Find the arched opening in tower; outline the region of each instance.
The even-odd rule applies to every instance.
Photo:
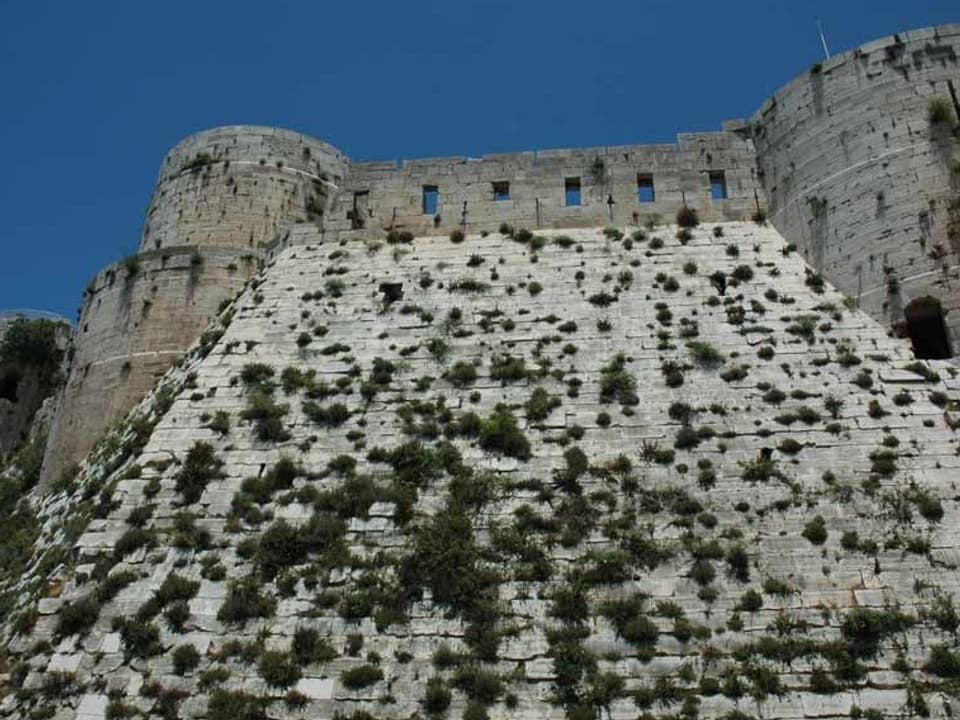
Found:
[[[905,319],[907,332],[911,340],[916,357],[923,359],[945,359],[952,356],[952,351],[946,331],[941,303],[935,298],[928,296],[911,301],[905,309]]]

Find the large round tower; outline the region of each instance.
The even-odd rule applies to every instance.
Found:
[[[344,177],[348,160],[340,151],[323,142],[295,132],[265,127],[228,126],[197,133],[176,145],[165,157],[147,213],[140,246],[141,252],[177,245],[222,246],[240,249],[258,249],[276,237],[281,228],[290,223],[320,218]]]
[[[321,221],[346,171],[347,158],[328,144],[295,132],[264,127],[229,126],[194,134],[175,146],[165,157],[146,217],[138,253],[99,272],[85,290],[76,330],[71,370],[51,430],[42,475],[47,483],[84,457],[109,424],[124,416],[196,339],[224,301],[232,297],[260,267],[263,247],[294,222]]]
[[[816,65],[776,92],[753,118],[753,133],[761,182],[767,194],[770,219],[783,235],[798,244],[812,265],[874,316],[911,335],[919,355],[941,358],[960,351],[960,154],[957,131],[957,94],[960,90],[960,25],[948,25],[908,32],[877,40]]]

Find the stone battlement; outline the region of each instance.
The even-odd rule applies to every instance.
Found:
[[[671,220],[682,206],[694,208],[704,222],[737,221],[765,215],[814,267],[872,315],[900,333],[935,333],[938,358],[952,354],[960,338],[960,159],[954,122],[934,126],[927,117],[931,99],[940,98],[960,112],[951,83],[960,83],[960,25],[943,25],[882,38],[816,65],[774,94],[749,121],[729,121],[716,133],[679,133],[676,143],[565,149],[382,162],[355,162],[333,145],[292,130],[236,125],[199,132],[178,143],[164,158],[143,228],[139,261],[148,270],[117,283],[102,273],[85,296],[75,340],[76,359],[56,422],[44,472],[48,480],[87,451],[109,421],[123,416],[163,370],[199,336],[219,305],[238,291],[255,271],[255,263],[310,233],[292,232],[299,226],[316,228],[324,240],[374,242],[396,229],[417,236],[494,232],[504,224],[528,229],[628,226]],[[102,358],[118,358],[132,354],[107,381],[92,381],[87,376]],[[166,359],[139,369],[136,358],[157,348],[161,337]],[[188,264],[163,260],[190,256]]]
[[[479,158],[457,157],[410,160],[399,163],[352,163],[325,225],[326,230],[403,229],[419,234],[441,234],[458,227],[467,231],[495,231],[502,222],[533,228],[637,224],[652,216],[671,217],[684,203],[695,208],[707,220],[749,219],[761,203],[755,172],[755,155],[751,141],[731,132],[681,134],[676,144],[613,146],[488,155]],[[436,192],[436,208],[427,208],[427,194],[432,187]]]

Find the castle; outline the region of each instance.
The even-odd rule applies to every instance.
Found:
[[[932,297],[939,305],[917,304],[919,334],[946,334],[932,343],[944,353],[960,338],[957,280],[960,234],[956,140],[950,129],[929,128],[926,115],[932,98],[956,99],[960,28],[950,24],[880,39],[816,65],[775,93],[748,122],[728,122],[720,133],[680,134],[675,145],[624,146],[374,163],[355,163],[332,145],[286,130],[241,126],[218,128],[188,137],[166,155],[147,213],[138,254],[101,271],[87,288],[77,324],[73,368],[54,423],[43,475],[48,481],[82,458],[110,422],[123,416],[197,338],[220,304],[237,292],[275,250],[297,240],[299,224],[315,225],[324,238],[360,239],[395,229],[421,235],[440,235],[461,227],[470,232],[495,231],[503,222],[533,228],[638,225],[651,216],[671,217],[684,202],[708,221],[750,218],[758,210],[822,273],[872,315],[894,327],[908,319],[911,302]]]
[[[388,163],[354,163],[330,145],[284,130],[233,126],[200,133],[175,146],[164,161],[137,253],[100,272],[87,289],[75,336],[70,376],[54,407],[40,487],[20,498],[23,458],[0,476],[0,636],[4,645],[0,717],[94,720],[127,717],[371,720],[414,718],[825,720],[952,716],[959,695],[960,549],[960,374],[952,357],[958,338],[958,24],[884,38],[815,66],[774,95],[749,122],[728,122],[722,132],[680,135],[675,145],[614,147]]]

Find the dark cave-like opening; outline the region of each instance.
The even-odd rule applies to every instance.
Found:
[[[945,359],[952,356],[952,351],[946,329],[942,307],[939,301],[931,297],[925,297],[912,301],[905,309],[906,329],[912,343],[915,355],[922,359]]]

